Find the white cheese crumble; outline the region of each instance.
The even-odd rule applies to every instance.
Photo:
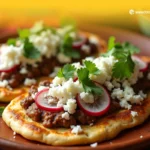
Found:
[[[20,47],[16,47],[12,45],[8,46],[9,45],[2,45],[0,48],[1,53],[0,58],[0,70],[7,69],[11,68],[16,65],[20,65],[19,64],[21,60],[22,51],[23,47],[21,45]]]
[[[62,115],[62,119],[63,118],[67,120],[71,119],[70,118],[70,116],[68,112],[64,112]]]
[[[15,130],[13,133],[14,137],[16,134]]]
[[[112,82],[112,85],[116,88],[120,88],[121,86],[119,82],[118,83],[116,79],[115,78]]]
[[[82,44],[81,50],[88,54],[90,53],[90,46],[89,46],[85,44],[83,46]]]
[[[143,137],[141,134],[140,138],[142,139]]]
[[[107,88],[110,92],[114,87],[114,86],[111,82],[107,81],[103,84],[107,87]]]
[[[55,77],[50,86],[50,88],[48,92],[47,96],[51,96],[57,98],[58,100],[57,106],[63,106],[65,111],[66,111],[70,114],[73,114],[75,111],[77,106],[75,98],[77,94],[83,92],[83,88],[81,84],[80,85],[79,81],[74,82],[72,78],[71,78],[68,80],[66,82],[64,78]]]
[[[75,113],[76,109],[77,106],[76,101],[75,99],[68,99],[66,105],[63,106],[64,110],[69,112],[71,114]]]
[[[20,73],[23,74],[27,74],[28,72],[26,68],[24,66],[22,69],[21,67]]]
[[[98,143],[97,142],[89,145],[94,148],[95,147],[97,147]]]
[[[57,54],[57,59],[58,59],[60,63],[70,63],[71,62],[71,58],[67,56],[62,53],[58,53],[60,54]]]
[[[45,89],[49,87],[43,86],[39,86],[38,88],[38,92],[40,92],[40,91]]]
[[[53,80],[51,86],[55,86],[60,85],[65,82],[65,78],[60,78],[56,76]]]
[[[71,64],[77,69],[83,68],[83,66],[78,62],[74,63]]]
[[[84,92],[83,92],[81,93],[80,94],[80,98],[86,103],[93,103],[94,101],[94,96],[92,94]]]
[[[4,81],[0,81],[0,87],[7,87],[8,85],[8,81],[6,80],[2,80]]]
[[[132,104],[141,104],[141,103],[144,99],[145,97],[146,99],[146,94],[143,93],[143,91],[139,91],[138,95],[136,95],[132,87],[128,86],[126,86],[123,90],[119,88],[116,88],[112,91],[111,96],[114,100],[116,97],[120,102],[120,106],[124,108],[131,109],[131,104],[130,106],[129,102]]]
[[[99,57],[95,59],[92,58],[92,62],[95,63],[96,67],[100,69],[100,73],[97,75],[90,74],[89,78],[94,81],[96,81],[101,84],[105,86],[110,92],[111,90],[111,95],[112,99],[116,99],[118,100],[121,107],[126,109],[130,109],[132,108],[132,104],[141,104],[144,99],[145,99],[147,95],[142,92],[144,91],[138,91],[140,92],[136,94],[133,88],[132,89],[132,85],[136,83],[138,79],[143,77],[143,75],[141,72],[140,74],[139,65],[137,62],[135,65],[134,71],[130,78],[122,79],[116,79],[112,77],[112,71],[114,64],[119,61],[113,56],[105,57],[99,56],[101,57]],[[85,103],[93,103],[94,101],[94,96],[91,94],[85,92],[82,85],[78,79],[75,83],[71,77],[69,80],[65,80],[65,78],[63,78],[55,77],[50,85],[50,89],[47,95],[58,99],[57,106],[63,106],[64,110],[70,114],[71,114],[75,113],[77,105],[76,100],[76,95],[80,93],[81,100],[82,98]],[[74,63],[72,64],[77,69],[83,68],[86,66],[79,64],[81,63]],[[136,114],[137,113],[131,112],[131,115],[135,116]],[[74,77],[76,76],[76,72],[75,71]]]
[[[76,134],[78,134],[82,132],[83,131],[80,125],[74,126],[75,125],[71,125],[71,129],[72,129],[71,133]]]
[[[89,37],[90,44],[91,43],[98,45],[99,43],[99,41],[97,37],[93,35]]]
[[[71,58],[68,57],[60,53],[58,53],[58,47],[61,43],[66,33],[68,33],[72,27],[71,26],[63,27],[65,28],[56,29],[56,34],[54,34],[51,30],[47,29],[43,29],[45,28],[43,22],[37,22],[30,30],[31,34],[29,36],[29,40],[33,45],[40,53],[40,54],[39,58],[35,59],[30,59],[24,56],[24,45],[23,41],[19,40],[17,40],[16,45],[10,45],[4,44],[0,46],[1,55],[0,56],[0,61],[1,59],[0,65],[0,69],[8,69],[16,65],[19,65],[20,63],[33,65],[34,66],[36,62],[38,62],[42,61],[42,57],[44,56],[48,58],[52,57],[57,55],[58,60],[63,63],[67,63],[71,61]],[[72,39],[76,39],[77,35],[77,33],[73,31],[69,34],[74,38]],[[22,74],[26,74],[24,73],[27,71],[23,70],[21,72]],[[39,34],[36,33],[39,32]]]
[[[92,62],[94,59],[94,57],[90,56],[91,57],[86,57],[85,60],[90,61]]]
[[[57,51],[57,48],[60,42],[60,37],[58,35],[52,34],[53,33],[49,30],[47,30],[40,33],[40,35],[34,34],[32,34],[29,38],[30,42],[32,42],[34,46],[38,49],[41,54],[42,55],[46,56],[48,58],[52,57],[50,56],[55,56]]]
[[[91,75],[90,77],[91,79],[100,83],[103,84],[107,81],[109,81],[111,79],[112,71],[113,66],[117,61],[114,56],[110,56],[108,57],[99,57],[93,60],[93,61],[95,64],[97,68],[101,70],[101,73],[98,75]]]
[[[138,116],[138,113],[135,111],[131,111],[131,115],[134,117]]]
[[[34,79],[26,78],[24,82],[24,85],[29,86],[33,85],[31,84],[36,84],[36,80]]]

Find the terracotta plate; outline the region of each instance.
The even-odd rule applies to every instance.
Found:
[[[150,146],[150,141],[149,143],[150,137],[150,122],[148,119],[144,124],[134,128],[126,130],[120,133],[115,139],[101,143],[95,148],[94,149],[106,150],[121,149],[142,149],[145,147]],[[80,149],[85,150],[91,149],[90,145],[82,146],[62,147],[58,147],[50,146],[27,140],[18,135],[14,138],[13,133],[13,131],[5,125],[5,124],[0,117],[0,148],[5,149],[26,150],[42,150],[46,149],[50,150],[54,149],[57,150],[67,150],[71,149],[72,150],[76,150]],[[95,33],[107,40],[109,36],[114,35],[118,41],[129,41],[137,46],[142,50],[141,54],[150,56],[150,39],[141,35],[127,31],[122,30],[108,27],[85,26],[83,27],[79,27],[83,30]],[[4,33],[0,35],[0,39],[1,41],[5,41],[9,35],[14,35],[14,30],[10,30],[10,32],[9,33],[7,29],[7,32],[2,32]],[[0,105],[4,105],[6,104],[2,104]]]

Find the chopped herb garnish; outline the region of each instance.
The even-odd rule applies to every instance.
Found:
[[[72,48],[73,40],[69,35],[70,34],[66,34],[66,35],[63,40],[61,45],[60,46],[60,52],[61,52],[67,56],[73,58],[77,59],[80,58],[80,54],[79,51],[76,50]]]
[[[90,80],[89,76],[89,72],[87,68],[80,68],[82,69],[78,69],[77,72],[79,80],[81,83],[85,91],[86,92],[98,95],[101,95],[102,93],[102,89],[95,84],[92,80]]]
[[[115,63],[112,71],[113,72],[112,76],[113,74],[113,77],[122,79],[127,78],[129,78],[133,72],[134,71],[134,67],[135,65],[131,58],[130,54],[124,54],[118,59],[119,61]]]
[[[115,37],[113,36],[111,36],[108,41],[108,50],[111,50],[115,45]]]
[[[140,52],[140,49],[132,44],[128,42],[125,42],[122,44],[125,51],[130,51],[131,54],[138,53]]]
[[[28,29],[19,29],[18,32],[19,36],[21,39],[28,38],[30,34],[30,30]]]
[[[109,44],[108,47],[109,48],[107,53],[106,53],[101,56],[107,57],[112,55],[113,56],[119,61],[115,63],[112,70],[113,74],[112,73],[113,77],[122,79],[127,78],[129,78],[132,74],[134,71],[135,64],[134,63],[131,57],[132,54],[140,52],[139,51],[139,49],[133,45],[127,42],[126,42],[122,44],[118,42],[119,43],[115,43],[115,39],[114,37],[110,37],[108,44]]]
[[[40,57],[40,53],[29,40],[27,37],[24,41],[24,56],[30,59],[36,59]]]
[[[94,74],[95,75],[100,74],[100,70],[96,67],[95,63],[94,63],[90,61],[86,60],[85,59],[84,64],[88,70],[90,74]]]
[[[7,44],[10,45],[14,45],[15,47],[17,39],[15,38],[11,38],[7,40]]]
[[[70,64],[65,64],[67,65],[63,65],[65,66],[59,70],[57,76],[60,77],[64,77],[66,79],[72,78],[74,75],[75,70],[76,70],[74,66]]]
[[[0,107],[0,117],[1,117],[5,107]]]

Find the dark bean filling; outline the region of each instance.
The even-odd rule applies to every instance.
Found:
[[[43,125],[44,126],[48,128],[63,127],[67,128],[71,126],[72,125],[78,125],[76,124],[85,125],[95,124],[99,117],[95,117],[86,115],[80,108],[77,108],[76,112],[74,114],[70,115],[70,119],[68,120],[62,118],[62,113],[63,115],[64,111],[58,112],[57,113],[49,112],[42,110],[39,109],[35,103],[35,102],[31,95],[37,93],[37,87],[35,86],[30,87],[29,96],[22,100],[21,101],[21,106],[26,110],[26,114],[32,119],[35,121],[42,123]],[[139,90],[142,90],[145,94],[150,88],[150,83],[147,78],[148,72],[150,72],[150,63],[149,66],[148,71],[144,72],[144,76],[141,80],[140,78],[137,83],[133,86],[134,90],[134,91],[138,93]],[[109,111],[104,115],[106,115],[110,114],[116,111],[121,109],[119,102],[116,100],[112,100],[111,103]],[[50,85],[50,81],[44,81],[39,84],[41,85],[48,86]]]
[[[36,63],[37,67],[32,67],[34,66],[28,65],[26,66],[27,72],[26,74],[21,74],[20,71],[22,67],[23,69],[23,65],[18,66],[16,69],[11,72],[4,72],[0,73],[0,81],[7,80],[8,80],[8,85],[13,88],[15,88],[22,84],[24,82],[25,78],[37,78],[43,76],[47,76],[52,72],[54,67],[57,66],[61,66],[65,64],[62,64],[54,57],[49,58],[43,57],[42,62],[40,62]],[[90,53],[88,53],[88,54],[80,49],[76,49],[81,53],[81,57],[80,60],[78,59],[73,59],[73,62],[79,61],[86,57],[89,56],[97,54],[99,49],[98,49],[97,45],[94,44],[89,42],[88,38],[86,42],[86,43],[90,48]],[[101,49],[104,49],[105,46],[103,45],[101,45]]]

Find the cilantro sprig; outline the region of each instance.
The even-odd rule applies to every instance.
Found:
[[[72,48],[73,41],[72,37],[68,34],[67,33],[64,37],[59,49],[61,53],[65,54],[65,55],[75,59],[79,59],[81,57],[79,51],[76,50]]]
[[[67,81],[69,78],[73,78],[75,74],[76,71],[77,75],[77,76],[79,80],[82,85],[85,92],[92,93],[97,95],[101,95],[102,93],[102,89],[93,82],[89,77],[90,74],[97,74],[101,71],[95,66],[95,64],[89,61],[86,61],[84,62],[85,66],[84,68],[76,69],[73,65],[69,64],[64,65],[64,67],[59,70],[57,76],[61,78],[62,77],[64,77]]]
[[[98,95],[101,95],[102,93],[102,89],[95,84],[92,80],[90,80],[89,76],[89,72],[87,68],[80,68],[82,69],[78,69],[77,72],[79,80],[81,83],[85,91],[86,92]]]
[[[94,63],[90,61],[86,60],[85,59],[84,64],[88,70],[90,74],[96,75],[100,74],[100,70],[96,67],[95,63]]]
[[[1,117],[5,107],[0,107],[0,117]]]
[[[24,56],[30,59],[36,59],[40,57],[40,53],[29,40],[27,37],[24,41]]]
[[[59,70],[57,76],[60,77],[64,77],[66,79],[72,78],[74,75],[74,71],[75,73],[76,69],[73,65],[69,64],[65,64],[67,65],[63,65],[65,66]]]
[[[17,38],[9,38],[7,41],[8,46],[9,45],[11,45],[15,46],[16,44]]]
[[[28,38],[30,35],[31,34],[29,29],[19,29],[18,32],[19,38],[22,39]]]
[[[115,43],[115,39],[114,37],[110,37],[110,39],[108,41],[108,49],[107,53],[106,53],[101,56],[107,57],[112,55],[113,56],[118,60],[114,65],[112,70],[113,74],[112,72],[113,77],[121,79],[128,78],[131,76],[134,71],[135,64],[134,63],[131,57],[132,54],[137,53],[140,51],[137,47],[133,45],[128,42],[126,42],[122,44],[118,42],[119,43]]]

